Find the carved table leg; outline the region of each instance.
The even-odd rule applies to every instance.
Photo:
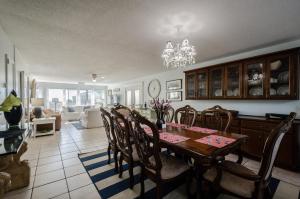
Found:
[[[1,169],[1,172],[5,172],[11,175],[11,186],[9,190],[9,191],[28,186],[30,182],[30,168],[28,163],[27,160],[20,161],[20,157],[27,151],[27,147],[28,143],[24,142],[21,147],[18,153],[14,155],[9,155],[0,159],[0,162],[3,162],[4,165],[6,165],[4,169]]]

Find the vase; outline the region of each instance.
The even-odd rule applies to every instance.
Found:
[[[6,120],[9,125],[10,128],[14,126],[15,126],[19,125],[19,121],[20,122],[22,118],[23,110],[22,104],[18,106],[13,106],[11,110],[9,111],[11,112],[4,112],[4,115]],[[17,96],[17,95],[15,91],[13,89],[11,92],[12,96],[13,94],[16,98]]]
[[[157,118],[156,125],[159,130],[161,130],[163,128],[163,124],[165,124],[164,117],[164,115],[160,113],[157,114]]]
[[[21,122],[23,110],[22,107],[22,105],[19,106],[14,106],[11,110],[10,112],[4,112],[4,115],[6,120],[10,127],[19,125],[20,120]]]

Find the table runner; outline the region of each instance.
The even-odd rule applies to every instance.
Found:
[[[213,129],[205,128],[194,126],[192,127],[187,128],[187,129],[192,131],[204,133],[208,134],[212,134],[218,132],[217,130]]]

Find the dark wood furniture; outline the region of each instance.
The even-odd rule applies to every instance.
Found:
[[[170,106],[170,107],[165,110],[164,118],[165,122],[172,122],[173,120],[175,111],[173,107]]]
[[[298,87],[299,83],[298,79],[300,58],[300,48],[296,48],[288,50],[267,54],[249,58],[202,68],[186,71],[185,72],[185,91],[187,100],[216,99],[257,99],[274,100],[278,99],[283,100],[294,100],[299,99],[299,91]]]
[[[275,159],[277,155],[278,149],[281,143],[284,136],[288,132],[292,125],[294,118],[295,120],[296,113],[291,113],[288,117],[273,129],[266,141],[264,149],[260,168],[258,174],[245,167],[239,164],[229,161],[220,161],[217,166],[208,170],[204,175],[204,179],[212,183],[214,190],[220,190],[225,193],[244,198],[251,198],[255,199],[270,198],[272,197],[269,186],[268,187],[271,177]]]
[[[185,106],[180,108],[178,108],[175,112],[175,123],[182,124],[184,124],[188,126],[192,126],[194,125],[197,114],[197,110],[188,105]]]
[[[207,109],[206,109],[201,112],[200,119],[201,124],[200,126],[202,127],[214,129],[225,132],[229,132],[228,131],[232,121],[232,116],[231,112],[225,109],[218,105],[215,106],[211,108]]]
[[[131,190],[133,188],[134,184],[134,178],[133,171],[134,165],[138,163],[140,161],[139,160],[135,146],[133,144],[131,137],[132,137],[131,132],[131,128],[129,123],[127,119],[120,113],[114,109],[112,107],[111,111],[113,118],[114,130],[117,142],[117,146],[120,151],[119,166],[119,177],[122,177],[123,171],[123,160],[127,162],[128,163],[130,180],[129,181]]]
[[[141,193],[140,197],[143,198],[144,196],[144,180],[146,176],[156,183],[156,198],[159,199],[163,197],[163,191],[164,185],[173,181],[181,181],[186,178],[186,183],[188,194],[189,196],[189,187],[191,182],[193,170],[188,164],[181,159],[169,155],[161,152],[159,141],[159,132],[157,128],[154,124],[143,117],[137,112],[133,111],[132,117],[134,122],[133,135],[135,144],[137,151],[141,164],[141,176],[140,180],[141,186]],[[144,131],[145,126],[146,127],[150,128],[153,133],[151,137]],[[143,128],[141,127],[143,124]]]
[[[108,158],[108,163],[109,165],[111,161],[111,157],[110,152],[112,150],[114,154],[115,168],[116,173],[118,170],[118,161],[117,157],[119,150],[117,146],[116,136],[115,135],[113,121],[112,117],[109,112],[102,108],[100,108],[102,120],[103,120],[103,123],[107,137],[108,141],[108,146],[107,150]]]
[[[240,134],[248,136],[248,141],[241,146],[241,150],[243,155],[256,160],[260,160],[261,159],[265,141],[270,134],[272,129],[276,127],[283,119],[267,119],[266,117],[258,116],[253,116],[239,115],[233,114],[233,118],[230,126],[228,131],[232,133]],[[281,145],[279,149],[277,158],[275,162],[275,166],[290,170],[296,171],[300,171],[300,120],[295,120],[291,128],[284,137]],[[195,122],[195,126],[201,126],[201,113],[199,112],[196,118]]]
[[[118,104],[120,105],[118,105],[113,109],[120,113],[126,118],[124,119],[128,118],[131,112],[130,108],[127,107],[123,105]]]

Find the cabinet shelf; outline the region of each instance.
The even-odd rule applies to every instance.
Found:
[[[280,100],[295,100],[299,99],[298,80],[298,74],[300,59],[299,54],[300,48],[293,49],[267,54],[236,61],[188,71],[185,71],[186,91],[186,99],[198,100],[203,99],[241,99]],[[285,95],[274,94],[273,88],[277,91],[281,87],[286,87],[285,90]]]

